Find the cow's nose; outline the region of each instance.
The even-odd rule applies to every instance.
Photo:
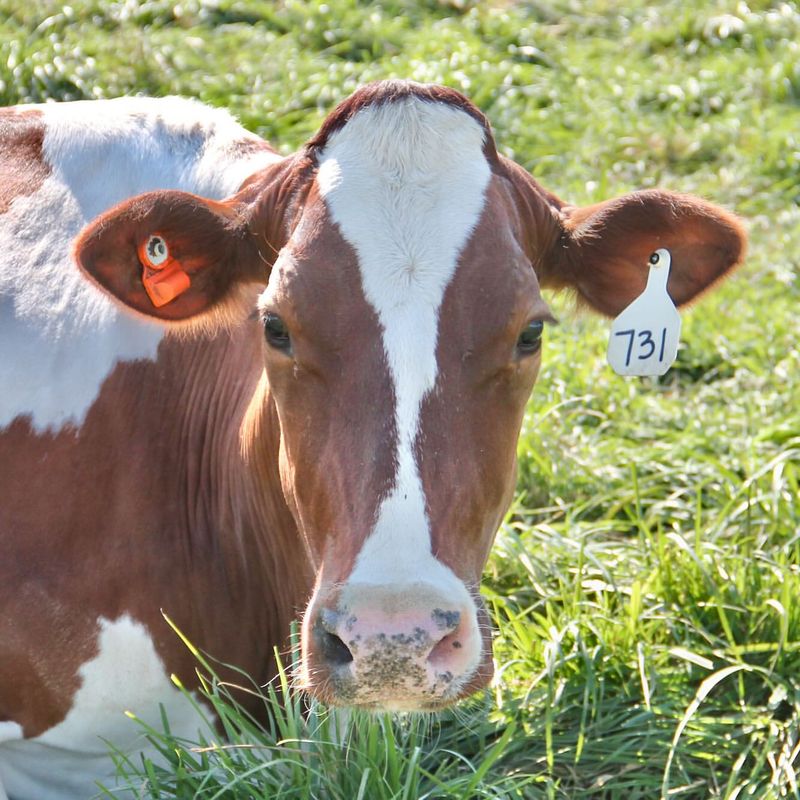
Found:
[[[315,627],[315,636],[318,658],[334,679],[340,699],[358,704],[391,707],[413,706],[444,699],[475,667],[476,647],[480,647],[474,608],[458,608],[441,597],[432,597],[433,592],[419,592],[419,587],[392,588],[348,586],[345,603],[321,609]],[[415,590],[410,596],[423,602],[409,601],[409,590]]]
[[[432,610],[427,618],[421,615],[417,618],[407,615],[399,619],[393,618],[390,623],[384,619],[378,620],[363,612],[359,616],[323,609],[320,618],[320,643],[323,647],[325,659],[332,665],[337,666],[352,662],[360,651],[387,650],[392,647],[408,658],[419,661],[425,660],[434,663],[447,661],[447,646],[458,649],[462,646],[453,635],[459,628],[461,612],[454,610],[447,611],[438,608]]]

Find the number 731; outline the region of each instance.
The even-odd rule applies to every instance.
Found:
[[[625,361],[625,367],[629,366],[636,347],[636,356],[638,360],[647,360],[652,358],[658,349],[658,362],[664,362],[667,328],[665,327],[655,333],[660,342],[654,336],[654,331],[646,329],[640,330],[632,329],[615,332],[614,336],[629,337]]]

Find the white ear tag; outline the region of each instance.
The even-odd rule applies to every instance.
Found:
[[[625,376],[659,376],[664,374],[674,362],[677,354],[682,319],[666,289],[671,263],[670,251],[659,249],[650,256],[650,268],[646,287],[642,294],[620,313],[612,323],[607,354],[608,362],[616,373]]]

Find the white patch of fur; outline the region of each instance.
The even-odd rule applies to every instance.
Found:
[[[130,711],[147,724],[161,731],[160,703],[166,711],[173,734],[193,738],[210,723],[199,716],[193,705],[171,682],[145,628],[126,615],[114,621],[99,619],[98,655],[80,668],[81,686],[73,699],[73,705],[63,721],[37,738],[0,742],[0,783],[14,800],[85,800],[98,794],[97,781],[103,781],[109,788],[114,786],[114,769],[107,742],[125,752],[145,751],[154,759],[156,754],[144,739],[141,727],[124,713]]]
[[[30,415],[36,431],[57,430],[68,423],[80,426],[107,376],[119,361],[154,359],[164,328],[139,317],[128,315],[82,277],[70,254],[72,242],[84,225],[115,204],[137,194],[156,189],[180,189],[218,200],[235,193],[248,176],[280,158],[268,150],[236,155],[235,143],[256,139],[223,111],[181,98],[126,98],[29,107],[42,111],[46,131],[43,150],[53,172],[34,195],[16,197],[8,211],[0,216],[0,357],[0,430],[20,415]]]
[[[393,489],[380,507],[377,523],[359,555],[350,580],[355,583],[399,583],[429,580],[435,584],[449,584],[459,597],[467,594],[462,582],[431,554],[430,530],[422,484],[413,451],[418,432],[421,402],[435,384],[438,370],[436,356],[439,311],[445,290],[455,274],[459,257],[482,213],[491,169],[483,153],[483,129],[472,117],[454,107],[413,98],[362,109],[331,137],[320,157],[318,184],[334,220],[357,253],[366,298],[376,311],[383,329],[383,342],[396,394],[397,470]]]
[[[8,721],[0,721],[0,745],[4,742],[17,740],[23,738],[23,732],[21,726],[16,723]]]

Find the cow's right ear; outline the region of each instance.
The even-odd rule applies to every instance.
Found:
[[[137,196],[109,210],[88,225],[77,239],[74,250],[76,261],[94,282],[125,305],[145,315],[167,321],[183,321],[214,310],[235,294],[236,287],[244,283],[266,283],[270,267],[259,252],[258,243],[249,223],[252,205],[235,198],[221,203],[179,191],[158,191]]]

